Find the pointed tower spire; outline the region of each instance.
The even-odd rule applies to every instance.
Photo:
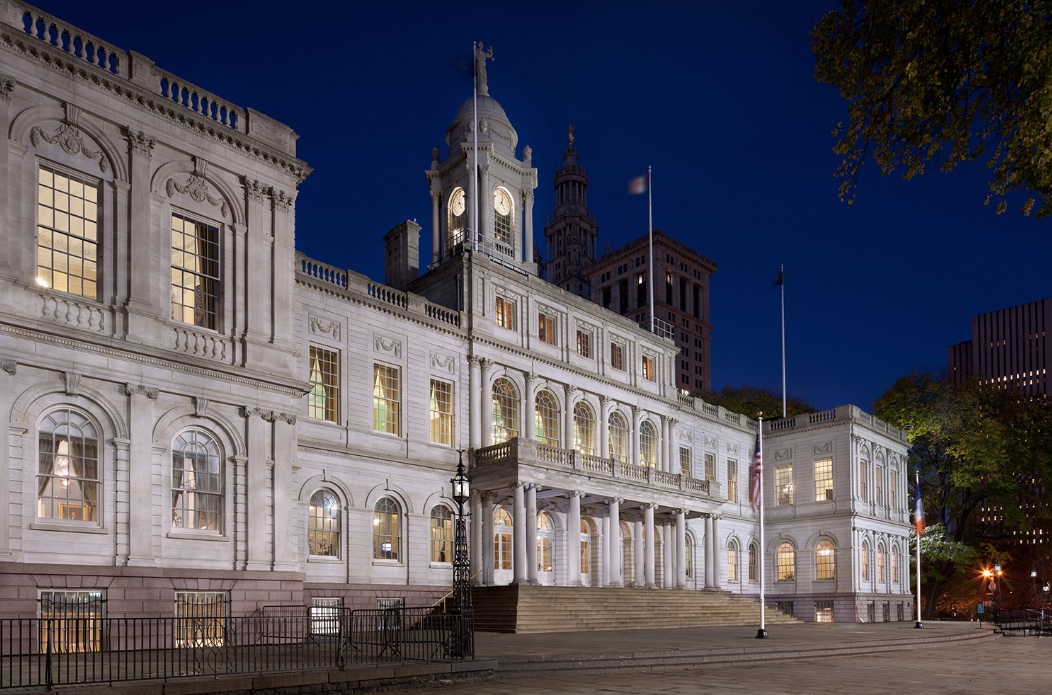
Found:
[[[556,209],[545,228],[547,247],[547,279],[554,284],[585,298],[591,299],[590,282],[585,272],[595,260],[598,228],[595,218],[589,211],[587,205],[587,191],[588,179],[584,168],[580,166],[575,143],[574,129],[571,123],[568,129],[568,145],[565,151],[562,167],[557,170],[554,183],[556,191]]]

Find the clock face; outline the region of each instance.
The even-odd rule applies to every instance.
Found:
[[[465,207],[465,195],[463,189],[457,189],[453,194],[451,199],[450,206],[453,215],[458,217],[464,213]]]
[[[494,195],[494,206],[497,213],[504,216],[508,216],[511,212],[512,208],[512,203],[510,195],[502,189],[498,189]]]

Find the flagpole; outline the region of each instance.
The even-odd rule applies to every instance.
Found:
[[[917,618],[914,628],[922,628],[921,607],[921,582],[920,559],[920,551],[921,521],[917,519],[918,514],[923,515],[923,509],[920,495],[919,466],[916,469],[916,490],[915,495],[917,502],[915,510],[916,550],[916,580],[917,594],[916,598]],[[922,515],[919,519],[923,519]]]
[[[654,309],[654,272],[653,241],[652,202],[652,167],[648,165],[647,183],[648,201],[648,226],[649,292],[650,333],[654,333],[655,324]]]
[[[763,469],[762,464],[763,458],[762,429],[763,421],[761,412],[758,417],[758,455],[755,464],[759,472],[759,554],[760,600],[760,626],[756,636],[757,640],[769,637],[765,628],[765,563],[764,502]]]
[[[473,141],[473,167],[472,190],[472,248],[474,252],[478,251],[479,236],[478,219],[479,204],[478,193],[478,119],[477,115],[478,77],[478,62],[477,53],[479,48],[477,40],[473,44],[472,56],[473,70],[473,121],[472,125]]]
[[[784,280],[784,263],[780,267],[779,283],[781,287],[781,338],[782,360],[782,417],[787,418],[786,372],[785,332],[785,312],[784,289],[785,285]]]

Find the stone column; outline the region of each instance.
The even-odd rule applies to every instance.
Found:
[[[536,405],[536,400],[533,385],[537,375],[531,372],[524,373],[525,387],[525,391],[524,395],[525,399],[525,421],[523,430],[526,439],[531,441],[535,439],[536,433],[535,411]]]
[[[494,517],[496,506],[492,493],[484,493],[482,503],[482,528],[483,540],[482,544],[483,570],[483,584],[488,585],[494,585],[495,550],[494,545]]]
[[[599,397],[600,405],[599,421],[597,424],[597,431],[599,438],[599,449],[600,457],[606,459],[610,457],[609,444],[609,419],[612,403],[608,396],[602,395]]]
[[[480,152],[479,161],[480,178],[479,195],[479,229],[480,246],[484,243],[491,247],[495,243],[493,208],[493,197],[490,185],[489,167],[488,162],[484,161],[485,152]]]
[[[687,584],[687,559],[686,536],[686,523],[685,510],[681,509],[676,509],[675,531],[676,553],[676,587],[682,589],[686,588]]]
[[[639,519],[635,519],[630,524],[632,535],[633,568],[634,572],[633,581],[633,586],[638,587],[644,587],[644,567],[645,561],[643,553],[643,541],[642,537],[643,529],[643,524]]]
[[[565,394],[564,425],[563,449],[574,450],[576,447],[576,437],[574,429],[574,400],[577,389],[578,388],[570,384],[564,385]]]
[[[0,75],[0,133],[4,134],[0,139],[0,190],[6,195],[13,195],[9,173],[9,158],[10,108],[11,96],[15,83],[13,79],[4,75]],[[5,243],[0,249],[0,276],[13,281],[19,277],[21,255],[14,246],[10,246]],[[5,204],[5,214],[0,216],[0,239],[7,240],[19,232],[8,227],[12,221],[7,215],[7,209]],[[0,549],[6,548],[8,541],[6,537],[0,540]],[[34,191],[33,201],[38,196]],[[5,465],[1,470],[8,470]],[[4,455],[0,453],[0,461]],[[19,197],[12,200],[21,200]]]
[[[139,384],[127,383],[124,390],[128,398],[128,409],[130,440],[128,447],[128,552],[127,565],[132,566],[153,566],[157,564],[153,546],[153,505],[149,502],[153,497],[153,460],[152,449],[154,418],[154,405],[158,396],[158,389]]]
[[[491,408],[492,396],[490,389],[491,373],[493,366],[492,360],[481,358],[480,362],[481,368],[481,378],[479,394],[481,401],[478,408],[481,412],[481,446],[486,447],[492,445],[493,439],[492,406]]]
[[[581,492],[571,490],[568,494],[569,502],[569,509],[566,528],[566,555],[567,577],[566,581],[568,586],[579,586],[581,582],[580,571],[581,567],[580,556],[581,549],[580,542],[581,511],[580,507]]]
[[[270,323],[270,338],[278,347],[293,351],[293,283],[288,281],[288,268],[293,267],[295,263],[295,214],[294,205],[296,193],[271,189],[271,213],[272,235],[270,242],[269,272],[270,276],[269,290],[274,294],[270,314],[267,318]]]
[[[472,584],[476,585],[484,583],[483,569],[484,565],[483,521],[484,517],[482,495],[476,491],[472,491],[469,504],[471,516],[469,520],[470,528],[470,568],[472,580]]]
[[[258,181],[245,179],[243,182],[246,202],[246,233],[237,235],[238,243],[244,245],[236,251],[242,252],[241,267],[237,267],[237,275],[243,275],[242,285],[246,296],[243,301],[239,298],[236,304],[236,326],[243,329],[245,338],[250,342],[261,340],[267,332],[263,323],[266,319],[263,311],[264,299],[269,292],[266,259],[270,254],[273,241],[272,232],[273,213],[270,204],[270,188]],[[256,351],[246,346],[250,353],[248,362],[256,361]],[[251,234],[247,233],[248,228],[252,230]]]
[[[661,427],[661,442],[659,470],[672,473],[670,455],[670,419],[665,415],[660,415]]]
[[[644,550],[645,554],[644,571],[644,586],[649,589],[657,588],[655,581],[655,525],[654,513],[655,505],[651,504],[644,505]]]
[[[132,230],[152,230],[150,185],[152,152],[156,143],[155,139],[146,135],[143,131],[134,131],[125,127],[124,132],[129,148],[128,224]],[[119,276],[127,277],[128,285],[122,283],[117,293],[122,294],[124,287],[128,287],[127,306],[132,313],[146,314],[151,322],[155,319],[156,310],[152,298],[154,276],[148,271],[152,266],[151,253],[155,248],[144,240],[150,235],[135,236],[137,243],[128,243],[126,235],[120,235],[117,247],[127,255],[127,265],[120,264],[116,270]],[[145,339],[147,328],[130,319],[133,325],[131,335],[140,340]],[[166,256],[170,251],[170,229],[159,246],[164,249]],[[123,210],[117,213],[114,223],[123,220]]]
[[[14,377],[17,372],[17,363],[12,360],[2,360],[0,366],[0,417],[7,422],[2,427],[5,436],[0,449],[0,471],[4,471],[5,475],[0,475],[0,500],[10,500],[11,461],[10,456],[16,440],[14,429],[10,424],[11,416],[11,397],[15,390]],[[8,558],[11,554],[10,513],[0,514],[0,558]],[[33,466],[30,473],[34,481],[38,463]],[[0,231],[5,230],[4,221],[0,216]],[[0,94],[3,94],[3,78],[0,78]],[[0,98],[0,114],[4,109],[4,102]],[[0,138],[5,143],[0,143],[0,148],[5,147],[7,138]],[[0,172],[0,181],[6,180],[5,174]],[[16,439],[24,441],[24,435],[20,435]],[[5,164],[4,160],[0,157],[0,164]]]
[[[266,500],[268,484],[272,479],[273,460],[271,456],[270,445],[272,432],[271,423],[275,415],[270,411],[265,411],[253,406],[242,406],[241,415],[246,418],[247,482],[246,500]],[[246,536],[247,559],[245,569],[267,571],[272,569],[270,559],[267,555],[267,503],[246,504],[247,519],[245,532]]]
[[[432,208],[432,263],[437,263],[440,259],[440,253],[441,249],[440,242],[440,206],[441,194],[436,190],[432,190],[431,194]]]
[[[720,515],[714,515],[712,519],[712,534],[713,556],[712,568],[713,582],[713,588],[720,590],[722,586],[720,567],[724,561],[719,539],[720,529]]]
[[[481,394],[481,385],[480,360],[478,356],[472,355],[468,357],[469,369],[469,382],[468,386],[469,404],[469,448],[478,449],[481,445],[482,415],[480,406]]]
[[[527,584],[526,563],[526,536],[525,483],[517,482],[514,487],[513,510],[513,584]]]
[[[662,523],[663,545],[663,586],[666,588],[674,588],[675,584],[675,552],[674,529],[671,521],[667,520]]]
[[[529,584],[539,585],[538,572],[537,547],[537,510],[536,495],[537,489],[536,485],[530,484],[525,487],[526,507],[525,511],[526,555],[526,576]]]
[[[704,516],[704,588],[709,589],[713,588],[713,579],[712,575],[713,555],[714,551],[713,544],[713,521],[711,513]]]
[[[622,546],[620,536],[620,513],[619,508],[620,500],[615,497],[608,500],[609,531],[607,548],[608,568],[607,577],[609,578],[608,585],[614,587],[620,587],[624,585],[621,569],[621,550]]]
[[[274,552],[274,570],[279,571],[297,571],[297,549],[294,543],[292,521],[297,513],[292,487],[295,468],[294,464],[296,448],[296,416],[285,413],[278,414],[272,429],[274,438],[273,494],[274,502],[273,516]]]
[[[638,465],[642,465],[640,445],[640,411],[638,407],[634,405],[631,408],[631,420],[630,427],[631,449],[629,453],[629,462]]]
[[[534,192],[531,190],[523,190],[523,196],[525,200],[524,223],[524,258],[521,260],[526,263],[532,263],[534,254],[533,221],[533,214]]]

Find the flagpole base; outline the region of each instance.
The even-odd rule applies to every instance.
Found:
[[[763,628],[757,630],[756,639],[767,639],[768,635],[767,631]]]
[[[914,628],[917,629],[919,629],[923,627],[922,622],[920,621],[916,621]]]

